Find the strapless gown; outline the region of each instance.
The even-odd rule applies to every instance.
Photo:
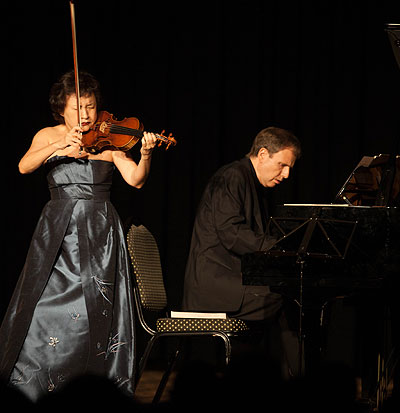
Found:
[[[51,199],[44,207],[33,236],[24,266],[1,327],[0,336],[0,369],[2,378],[18,388],[33,402],[49,392],[55,391],[76,377],[88,374],[104,376],[113,381],[127,394],[134,394],[134,360],[135,354],[133,301],[129,262],[124,233],[119,216],[110,201],[110,190],[114,165],[107,161],[54,157],[46,165]]]

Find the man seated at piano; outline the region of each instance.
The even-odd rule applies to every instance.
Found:
[[[217,312],[226,312],[228,316],[239,318],[247,321],[250,326],[266,332],[268,327],[281,319],[283,299],[279,294],[271,293],[269,286],[246,286],[242,284],[241,267],[241,258],[244,254],[261,250],[267,250],[276,240],[265,233],[268,215],[268,207],[266,199],[266,191],[280,184],[289,177],[296,160],[301,156],[301,146],[299,140],[289,131],[275,127],[269,127],[260,131],[254,139],[249,153],[243,158],[222,167],[214,174],[206,187],[199,205],[194,223],[190,249],[186,266],[184,285],[183,310],[188,311]]]

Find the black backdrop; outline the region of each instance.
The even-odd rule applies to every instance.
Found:
[[[297,162],[291,179],[273,192],[276,202],[331,202],[337,191],[363,155],[398,152],[400,134],[399,119],[400,73],[384,27],[385,23],[400,23],[400,2],[396,0],[320,0],[298,1],[270,0],[169,2],[112,0],[108,3],[91,0],[76,1],[79,68],[92,72],[101,81],[105,102],[104,108],[119,117],[138,116],[148,130],[173,132],[179,144],[166,152],[159,147],[154,155],[151,174],[145,187],[139,191],[128,187],[116,174],[112,200],[126,225],[133,220],[142,222],[153,232],[159,244],[171,306],[180,305],[184,269],[196,207],[207,180],[219,166],[241,157],[247,152],[256,133],[262,128],[273,125],[291,129],[303,143],[303,157]],[[63,73],[73,68],[72,43],[68,0],[10,3],[2,19],[7,29],[2,61],[7,71],[3,81],[3,100],[7,106],[4,139],[8,139],[5,161],[6,183],[3,195],[3,239],[6,247],[2,275],[2,311],[4,311],[22,267],[31,236],[42,207],[49,197],[44,175],[41,170],[26,176],[18,174],[17,164],[38,129],[54,124],[47,104],[50,85]],[[140,148],[138,144],[132,150],[136,157]]]

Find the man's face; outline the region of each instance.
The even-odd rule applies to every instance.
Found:
[[[94,124],[97,118],[97,110],[96,99],[94,95],[88,96],[80,96],[80,112],[82,128],[84,132],[88,131],[90,127]],[[78,120],[77,101],[75,95],[72,95],[67,98],[65,109],[63,114],[62,112],[66,126],[70,129],[73,127],[78,125]]]
[[[289,177],[290,171],[293,167],[296,160],[296,156],[291,148],[286,148],[276,153],[271,156],[266,148],[261,148],[257,156],[258,160],[256,168],[255,168],[257,176],[262,186],[271,188],[280,183]]]

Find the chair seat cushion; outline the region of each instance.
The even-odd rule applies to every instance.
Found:
[[[241,320],[233,318],[220,319],[188,318],[159,318],[156,323],[157,332],[186,332],[217,331],[217,330],[229,333],[235,333],[248,331],[249,329],[245,322]]]

